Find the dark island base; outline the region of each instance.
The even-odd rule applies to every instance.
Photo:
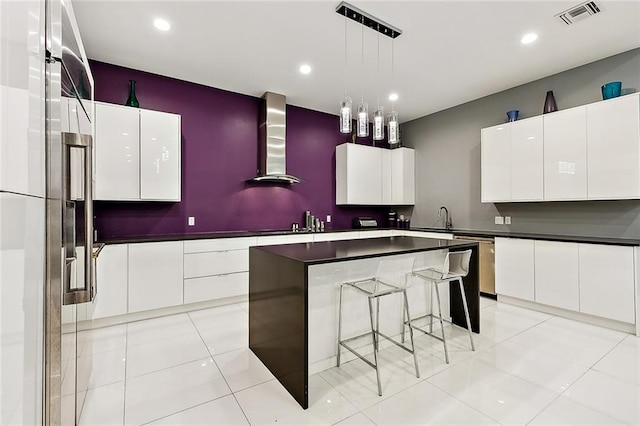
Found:
[[[307,296],[309,263],[286,257],[258,248],[250,248],[249,293],[249,347],[303,408],[307,409],[309,405],[308,384],[308,305]],[[480,330],[480,319],[478,269],[478,252],[476,243],[465,245],[459,244],[449,250],[473,249],[469,274],[463,281],[469,310],[472,330],[478,334]],[[466,323],[461,296],[457,282],[450,285],[450,310],[453,323],[466,328]]]
[[[264,251],[256,250],[251,252],[251,265],[249,273],[249,280],[258,285],[250,286],[249,297],[249,347],[254,353],[290,393],[303,408],[308,408],[307,317],[306,289],[307,285],[306,264],[288,259]]]

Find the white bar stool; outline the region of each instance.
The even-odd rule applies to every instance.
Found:
[[[430,293],[430,311],[428,314],[415,318],[406,317],[403,326],[402,340],[404,343],[404,328],[415,329],[420,331],[443,342],[446,363],[449,363],[449,357],[443,323],[440,295],[438,285],[442,283],[447,283],[453,281],[458,281],[460,289],[471,346],[472,351],[475,351],[466,296],[463,284],[462,279],[468,275],[472,250],[464,250],[466,251],[448,252],[442,267],[437,269],[436,267],[413,271],[413,276],[420,278],[431,284]],[[435,290],[437,300],[438,318],[441,326],[442,336],[439,336],[433,333],[433,321],[435,316],[433,314],[433,290]],[[422,329],[414,323],[418,320],[429,317],[429,331]]]
[[[414,344],[406,289],[410,283],[409,275],[413,272],[414,257],[391,260],[380,260],[375,277],[352,282],[345,282],[340,285],[338,331],[337,360],[337,366],[340,367],[341,357],[341,347],[347,349],[367,364],[376,370],[378,394],[382,395],[377,353],[379,348],[379,336],[383,337],[413,355],[416,373],[416,377],[420,378],[419,369]],[[403,293],[403,318],[410,318],[406,321],[409,325],[411,349],[387,336],[379,331],[379,301],[381,297],[397,293]],[[342,340],[342,308],[343,292],[346,287],[368,298],[371,331],[363,334]],[[373,349],[373,362],[368,360],[346,343],[369,334],[372,338]],[[374,320],[373,300],[376,299],[376,314]],[[403,344],[404,342],[404,329],[403,331]]]

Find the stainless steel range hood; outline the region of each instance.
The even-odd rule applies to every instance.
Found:
[[[260,113],[259,142],[259,155],[258,176],[248,180],[248,182],[263,183],[284,183],[288,184],[301,182],[300,178],[286,174],[286,96],[270,92],[267,92],[262,96],[263,102]]]

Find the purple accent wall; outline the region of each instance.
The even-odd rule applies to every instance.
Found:
[[[374,216],[382,226],[388,209],[383,207],[339,207],[335,205],[335,146],[345,142],[345,135],[338,133],[338,116],[287,105],[287,173],[301,178],[305,182],[289,186],[268,184],[248,184],[243,181],[256,176],[258,157],[258,122],[260,99],[197,84],[95,61],[90,63],[95,81],[95,100],[124,105],[128,95],[128,79],[136,80],[136,93],[141,108],[175,113],[182,115],[182,201],[178,203],[164,202],[113,202],[99,201],[95,203],[95,224],[99,238],[175,234],[187,234],[222,231],[289,230],[293,222],[302,223],[304,210],[309,210],[323,220],[329,213],[333,220],[328,229],[350,228],[354,216]],[[188,216],[196,216],[196,226],[187,226]],[[358,142],[371,144],[371,140]]]

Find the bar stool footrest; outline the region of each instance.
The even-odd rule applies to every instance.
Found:
[[[377,370],[377,369],[376,365],[368,360],[354,349],[345,344],[343,340],[342,342],[341,340],[340,345],[355,355],[364,362],[371,367]]]

